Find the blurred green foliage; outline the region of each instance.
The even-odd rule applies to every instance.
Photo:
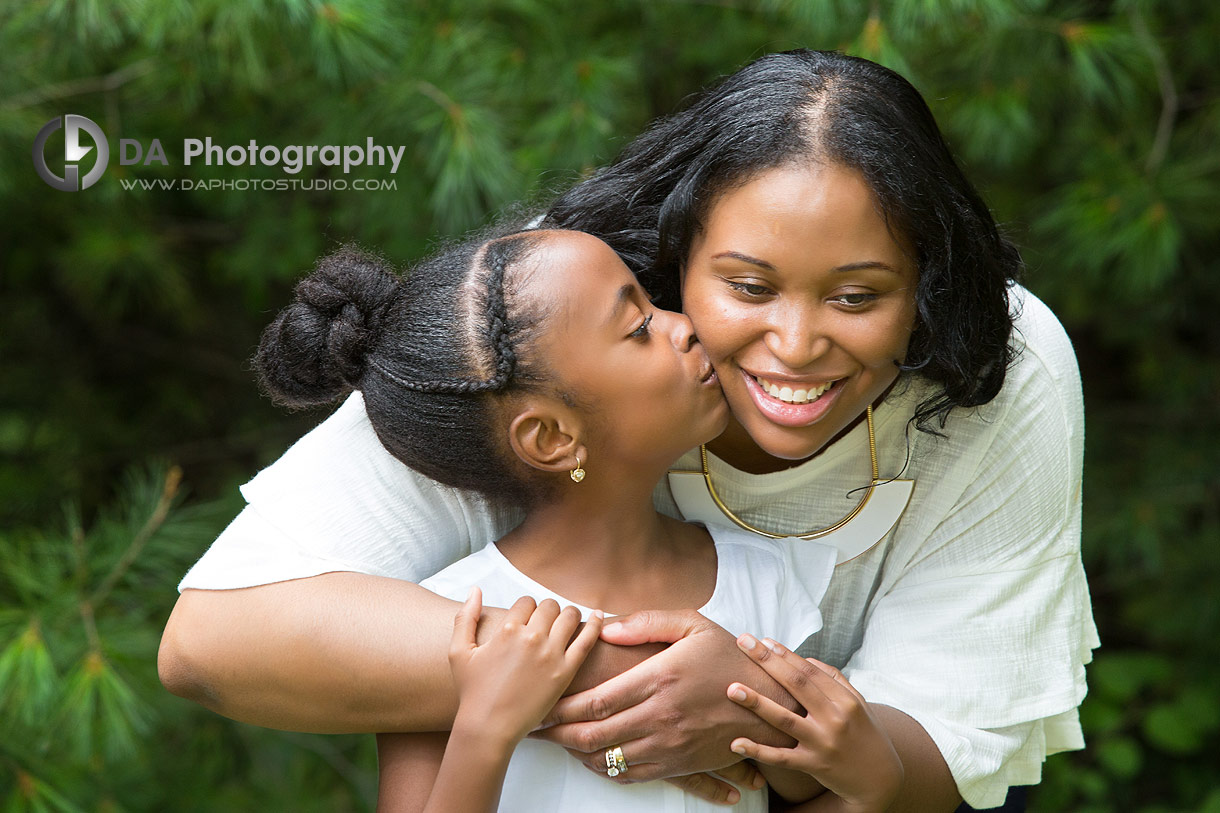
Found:
[[[1220,573],[1220,140],[1220,7],[1208,2],[993,0],[630,2],[572,5],[536,0],[451,0],[406,6],[384,0],[263,4],[137,0],[9,0],[0,6],[0,524],[0,797],[8,810],[369,809],[373,762],[368,740],[267,733],[225,721],[159,690],[153,662],[176,580],[237,509],[235,487],[319,418],[281,415],[259,398],[245,364],[263,326],[313,260],[338,241],[359,240],[402,262],[519,201],[537,201],[608,159],[652,118],[673,110],[687,94],[764,52],[795,47],[840,48],[896,67],[923,91],[960,158],[1028,259],[1028,285],[1057,310],[1079,349],[1088,409],[1085,554],[1103,638],[1082,712],[1089,749],[1049,759],[1031,811],[1220,811],[1220,679],[1220,606],[1211,593]],[[182,166],[181,140],[211,136],[217,144],[403,144],[401,168],[359,168],[352,176],[395,180],[394,191],[125,190],[121,180],[282,178],[279,168]],[[111,165],[97,186],[75,195],[44,186],[31,167],[31,142],[45,122],[70,111],[98,121],[112,145]],[[118,138],[161,139],[171,166],[118,164]],[[297,178],[342,179],[335,167],[312,166]]]

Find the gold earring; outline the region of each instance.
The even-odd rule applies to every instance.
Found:
[[[579,456],[576,457],[576,467],[570,471],[570,477],[574,483],[580,483],[585,478],[586,472],[581,466],[581,462]]]

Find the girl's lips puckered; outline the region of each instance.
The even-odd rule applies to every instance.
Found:
[[[842,389],[840,385],[841,379],[814,385],[792,387],[765,379],[761,380],[753,375],[741,370],[748,392],[759,411],[772,422],[789,427],[802,427],[817,421],[830,409]],[[798,396],[808,399],[810,392],[817,393],[812,400],[796,403]],[[768,392],[769,388],[779,390],[779,398]]]

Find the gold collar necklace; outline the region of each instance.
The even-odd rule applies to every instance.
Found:
[[[809,540],[816,539],[830,534],[844,527],[856,517],[868,502],[873,492],[881,483],[879,476],[872,405],[868,405],[866,416],[872,477],[864,496],[851,512],[834,524],[828,527],[799,534],[779,534],[770,532],[752,525],[738,516],[723,502],[713,485],[708,462],[708,454],[706,444],[700,445],[701,472],[711,499],[723,514],[736,525],[745,530],[773,539],[796,537]]]

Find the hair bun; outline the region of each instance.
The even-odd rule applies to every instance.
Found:
[[[293,303],[283,310],[263,333],[254,361],[263,388],[278,403],[293,407],[305,407],[329,403],[359,387],[366,365],[366,357],[378,337],[383,316],[398,294],[400,282],[384,260],[349,244],[318,261],[314,271],[296,286]]]

